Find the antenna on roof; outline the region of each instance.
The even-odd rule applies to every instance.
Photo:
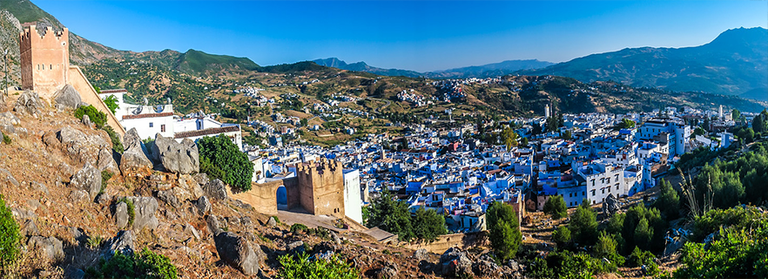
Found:
[[[144,104],[147,105],[148,105],[148,100],[145,96],[143,99],[144,100]]]

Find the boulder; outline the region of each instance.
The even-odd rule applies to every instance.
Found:
[[[376,272],[376,278],[381,279],[395,279],[399,278],[397,263],[390,262]]]
[[[53,98],[55,103],[63,106],[69,108],[78,108],[82,103],[82,101],[79,92],[75,88],[68,84],[66,84],[63,88],[59,90],[54,93]]]
[[[121,254],[131,256],[136,250],[135,243],[135,236],[133,231],[127,230],[118,232],[118,234],[107,242],[101,254],[105,260],[109,260],[116,252],[120,252]]]
[[[204,191],[207,196],[214,200],[226,200],[228,196],[226,190],[224,182],[218,179],[215,179],[210,181],[203,186]]]
[[[211,211],[212,207],[211,203],[210,202],[206,196],[201,196],[195,203],[195,205],[201,215],[205,215],[209,213]]]
[[[22,235],[27,236],[31,236],[40,235],[40,232],[35,222],[31,219],[28,219],[22,223],[21,224],[19,233]]]
[[[414,252],[413,258],[420,262],[421,261],[428,261],[429,259],[429,255],[427,250],[425,249],[419,249],[415,251]]]
[[[152,169],[153,165],[146,155],[142,150],[140,145],[135,145],[125,150],[121,157],[120,164],[119,168],[123,175],[131,176],[132,175],[140,175],[144,173],[148,173]]]
[[[207,219],[207,222],[208,228],[213,235],[215,236],[224,231],[220,228],[223,226],[221,226],[217,216],[215,215],[209,215]]]
[[[103,170],[102,166],[106,167],[110,161],[115,161],[111,157],[111,143],[98,134],[90,135],[69,126],[57,130],[46,132],[43,136],[43,142],[49,147],[59,149],[65,151],[69,157],[81,163],[91,163],[89,164],[100,166],[99,170]],[[106,152],[110,156],[100,156]]]
[[[202,186],[208,183],[209,181],[209,179],[206,173],[198,173],[193,176],[193,178],[197,183],[198,185]]]
[[[201,237],[198,231],[192,225],[188,224],[186,224],[183,231],[184,233],[185,234],[190,236],[196,240],[200,240]]]
[[[0,169],[0,181],[2,181],[6,183],[7,184],[11,184],[16,187],[18,187],[20,185],[19,183],[9,171],[5,169]]]
[[[137,197],[127,197],[134,205],[134,211],[135,215],[133,224],[132,229],[137,231],[146,228],[153,229],[158,228],[159,222],[155,214],[158,208],[158,203],[156,199],[152,197]]]
[[[101,193],[96,197],[95,202],[100,205],[104,205],[108,204],[111,200],[111,196],[105,193]]]
[[[27,243],[28,249],[32,251],[39,251],[43,258],[49,261],[56,261],[64,258],[65,254],[64,253],[63,245],[62,241],[54,237],[31,236]]]
[[[91,121],[89,116],[87,115],[83,115],[81,122],[81,123],[87,127],[91,128],[93,125],[93,123]]]
[[[99,170],[103,171],[105,170],[113,173],[114,174],[120,174],[120,169],[117,163],[112,155],[112,150],[108,148],[101,148],[99,151],[96,166]]]
[[[271,217],[267,220],[266,225],[272,227],[273,227],[277,226],[277,222],[274,217]]]
[[[190,174],[199,172],[199,155],[197,145],[191,139],[185,139],[180,143],[171,137],[164,137],[157,133],[154,144],[152,147],[152,156],[154,160],[162,165],[169,172],[184,174]]]
[[[78,189],[74,189],[76,190],[72,190],[69,196],[69,200],[74,204],[76,204],[86,202],[90,200],[88,192]]]
[[[456,247],[452,247],[447,250],[441,255],[440,259],[440,263],[442,275],[446,276],[459,277],[471,277],[473,273],[472,268],[472,262],[467,256],[465,252]]]
[[[602,209],[603,213],[607,216],[611,216],[620,210],[620,202],[615,198],[613,194],[609,194],[606,198],[602,205]]]
[[[116,226],[119,228],[125,228],[128,226],[130,215],[129,217],[128,211],[128,207],[126,203],[124,202],[120,202],[116,204],[114,217],[116,222]]]
[[[47,195],[49,195],[50,194],[48,189],[44,184],[37,182],[30,182],[30,185],[33,190],[44,193]]]
[[[171,190],[163,191],[155,191],[155,196],[162,201],[168,205],[175,208],[179,206],[180,204],[179,200],[177,198],[174,194],[172,188]]]
[[[304,244],[304,242],[300,240],[289,243],[286,247],[286,250],[290,253],[297,254],[305,251]]]
[[[249,242],[245,239],[231,232],[223,232],[216,235],[214,239],[217,251],[222,261],[236,268],[241,271],[246,275],[254,275],[258,273],[260,269],[258,255],[254,251]]]
[[[83,169],[77,172],[71,179],[70,186],[87,192],[91,198],[95,198],[101,190],[102,184],[102,180],[101,173],[98,169],[94,167],[89,164],[86,164]]]
[[[26,90],[19,96],[14,106],[14,111],[20,113],[27,114],[36,118],[41,115],[41,109],[44,107],[37,93],[33,91]]]
[[[493,261],[493,259],[484,258],[477,261],[472,265],[472,269],[475,275],[479,277],[486,278],[502,278],[501,268]]]

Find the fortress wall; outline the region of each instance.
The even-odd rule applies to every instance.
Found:
[[[105,113],[107,116],[107,122],[121,138],[125,135],[126,131],[114,114],[110,110],[81,71],[79,67],[75,66],[69,66],[69,83],[78,91],[83,102],[94,106],[100,111]]]

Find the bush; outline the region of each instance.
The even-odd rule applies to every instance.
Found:
[[[538,278],[593,278],[600,274],[617,271],[617,266],[613,263],[606,262],[601,259],[594,258],[584,252],[574,253],[566,250],[564,251],[557,251],[549,253],[545,260],[535,260],[531,269],[531,276]]]
[[[219,135],[215,137],[205,137],[197,141],[202,165],[204,157],[207,162],[205,168],[208,171],[214,171],[207,174],[213,177],[220,179],[231,186],[235,189],[241,191],[247,191],[251,189],[251,181],[253,173],[253,163],[249,161],[248,156],[244,153],[227,137],[223,135]],[[215,171],[217,167],[221,172]]]
[[[554,242],[558,245],[558,248],[561,248],[569,246],[571,242],[571,231],[565,226],[559,226],[552,234],[552,238]]]
[[[764,218],[759,226],[751,230],[739,229],[732,227],[725,229],[720,229],[719,234],[709,245],[690,242],[686,243],[682,251],[681,261],[684,265],[674,272],[675,278],[768,278],[768,222]]]
[[[565,202],[562,196],[557,195],[549,198],[545,204],[543,209],[544,213],[551,215],[553,219],[558,220],[567,217],[567,207]]]
[[[305,225],[298,223],[294,223],[290,228],[290,232],[295,234],[297,233],[301,233],[308,230],[308,227]]]
[[[173,279],[178,277],[177,270],[175,266],[171,263],[169,258],[163,255],[156,254],[145,247],[140,253],[136,253],[131,256],[117,252],[111,257],[109,261],[102,261],[98,270],[91,268],[86,272],[86,278],[146,278]]]
[[[655,275],[659,273],[658,266],[655,261],[655,256],[649,251],[642,251],[636,246],[633,251],[628,258],[628,265],[633,267],[637,267],[646,266],[646,275]]]
[[[75,110],[74,114],[77,119],[82,119],[83,115],[88,115],[91,122],[93,122],[96,126],[96,127],[101,129],[103,127],[107,120],[106,114],[100,111],[91,105],[86,106],[80,106]]]
[[[631,208],[625,213],[613,215],[609,221],[608,228],[608,233],[615,234],[618,243],[621,248],[620,250],[623,255],[629,255],[637,245],[641,250],[648,250],[656,252],[661,252],[664,248],[664,238],[668,226],[666,221],[662,219],[659,210],[654,208],[646,208],[642,202]]]
[[[576,210],[571,216],[571,220],[569,226],[572,236],[573,241],[579,244],[585,246],[594,244],[597,239],[597,227],[596,214],[589,205],[589,201],[585,199],[585,200]]]
[[[19,227],[12,215],[11,210],[5,205],[4,197],[0,194],[0,270],[2,270],[16,261],[20,250],[18,245],[20,240]]]
[[[402,241],[409,241],[415,237],[412,228],[410,211],[408,210],[408,206],[405,202],[397,200],[391,192],[383,191],[380,197],[374,199],[369,207],[370,211],[370,216],[367,223],[368,227],[378,227],[388,232],[398,235],[398,239]]]
[[[113,177],[115,175],[110,171],[105,170],[101,172],[102,184],[100,191],[100,193],[103,193],[107,185],[107,181]]]
[[[739,206],[725,210],[719,209],[710,210],[702,216],[694,220],[694,226],[692,240],[698,242],[702,241],[710,234],[719,231],[719,227],[732,227],[739,230],[744,229],[749,229],[757,227],[764,222],[768,222],[768,216],[755,207],[742,207]]]
[[[660,193],[657,199],[654,203],[654,207],[660,210],[667,220],[673,220],[679,218],[680,204],[680,200],[679,196],[677,192],[668,181],[662,179]]]
[[[434,241],[440,235],[447,234],[448,232],[445,223],[445,217],[439,214],[434,210],[425,210],[424,207],[419,207],[412,218],[413,232],[416,238],[430,241]]]
[[[604,231],[602,231],[594,248],[594,255],[598,258],[605,258],[617,266],[621,266],[625,263],[625,258],[619,255],[618,248],[618,242],[612,236],[608,234]]]
[[[113,145],[113,149],[118,153],[122,154],[124,151],[124,147],[121,142],[120,137],[114,130],[111,126],[107,125],[106,125],[101,129],[107,132]]]
[[[128,200],[125,196],[119,200],[118,201],[118,205],[121,201],[122,202],[126,203],[129,217],[128,225],[127,226],[128,228],[132,227],[133,223],[135,219],[135,207],[133,203],[129,198]]]
[[[510,205],[498,202],[493,202],[487,210],[486,215],[489,232],[489,239],[492,245],[495,254],[505,262],[515,256],[522,241],[522,235],[519,229],[519,222],[517,216],[517,212]]]
[[[348,279],[359,278],[359,271],[353,267],[341,256],[337,254],[332,255],[329,260],[311,259],[308,254],[303,252],[297,256],[285,255],[278,257],[281,266],[279,272],[279,278],[294,279],[324,278],[343,279]]]
[[[8,145],[12,143],[12,139],[6,134],[3,134],[3,143]]]

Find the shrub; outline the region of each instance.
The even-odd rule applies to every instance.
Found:
[[[101,172],[102,184],[100,191],[100,193],[103,193],[107,185],[107,181],[113,177],[115,175],[110,171],[105,170]]]
[[[425,210],[424,207],[419,207],[412,218],[413,232],[416,238],[430,241],[434,241],[440,235],[446,234],[448,232],[445,224],[445,217],[434,210]]]
[[[337,254],[332,255],[329,260],[311,259],[308,254],[303,252],[297,256],[285,255],[278,257],[280,263],[279,278],[299,279],[320,278],[347,279],[359,278],[359,271],[353,267],[341,256]]]
[[[136,253],[131,256],[117,252],[111,257],[109,261],[102,261],[98,269],[90,268],[86,273],[86,278],[146,278],[173,279],[178,277],[177,270],[175,266],[171,263],[169,258],[163,255],[156,254],[145,247],[140,253]]]
[[[301,233],[308,230],[308,228],[307,226],[300,223],[294,223],[290,228],[290,232],[295,234],[297,233]]]
[[[677,192],[668,181],[662,179],[660,193],[657,199],[654,203],[654,207],[659,209],[664,216],[665,216],[667,220],[673,220],[679,217],[680,204],[680,200],[679,196]]]
[[[87,246],[92,249],[96,249],[100,247],[104,240],[104,238],[98,235],[94,235],[96,236],[89,237],[87,241]]]
[[[589,203],[585,198],[585,202],[582,203],[571,216],[571,221],[569,225],[569,228],[571,232],[573,241],[581,245],[593,245],[597,239],[597,227],[596,214],[589,205]]]
[[[618,269],[614,263],[605,262],[601,259],[594,258],[584,252],[574,253],[566,250],[552,252],[546,257],[546,261],[542,260],[535,260],[531,268],[532,272],[532,276],[539,278],[593,278],[599,274],[614,272]]]
[[[656,275],[659,271],[658,266],[655,262],[655,256],[649,251],[643,251],[636,246],[633,251],[628,258],[628,262],[627,262],[629,266],[637,267],[646,266],[646,275]]]
[[[567,217],[567,207],[562,196],[557,195],[549,198],[545,204],[543,209],[544,213],[551,215],[553,219],[558,220]]]
[[[607,259],[617,266],[621,266],[625,263],[625,258],[619,255],[618,248],[618,242],[612,236],[608,234],[604,231],[602,231],[594,248],[594,255],[598,258],[605,258]]]
[[[758,208],[754,207],[736,207],[725,210],[721,209],[716,209],[708,211],[702,216],[694,220],[694,227],[692,240],[698,242],[704,240],[707,235],[719,231],[719,227],[732,227],[738,229],[749,229],[757,227],[763,222],[767,222],[768,218],[764,213],[760,212]]]
[[[76,109],[74,113],[75,117],[82,120],[83,115],[88,115],[91,122],[95,124],[97,128],[102,128],[107,121],[106,114],[100,111],[91,105],[86,106],[81,106]]]
[[[244,153],[227,137],[223,135],[219,135],[215,137],[205,137],[197,141],[202,165],[202,157],[211,164],[205,166],[206,170],[215,172],[207,174],[219,179],[230,185],[235,189],[241,191],[247,191],[251,189],[251,181],[253,173],[253,163],[249,161],[248,156]],[[221,172],[214,171],[217,167]]]
[[[19,253],[19,249],[18,245],[20,240],[19,227],[12,215],[11,210],[5,205],[4,197],[0,194],[0,270],[1,270],[15,262]]]
[[[519,222],[517,217],[517,213],[510,205],[498,202],[493,202],[488,209],[486,215],[489,231],[489,239],[496,255],[504,261],[507,261],[515,256],[522,241],[522,235],[519,229]]]
[[[552,238],[553,240],[558,246],[560,248],[566,247],[570,245],[571,241],[571,231],[565,226],[559,226],[552,234]]]
[[[135,207],[133,203],[129,198],[128,200],[125,196],[119,200],[118,201],[118,205],[121,201],[122,202],[126,203],[129,217],[129,219],[127,227],[131,228],[135,219]]]
[[[113,149],[118,153],[122,154],[124,151],[124,147],[121,142],[120,137],[114,130],[111,126],[107,125],[106,125],[101,129],[107,132],[113,145]]]
[[[378,227],[388,232],[398,235],[398,239],[402,241],[408,241],[414,238],[413,229],[410,212],[406,203],[402,201],[396,200],[392,193],[387,191],[383,191],[380,197],[374,199],[369,207],[370,211],[370,216],[367,225],[370,227]]]
[[[675,278],[768,278],[768,222],[764,218],[759,226],[751,230],[739,229],[732,227],[725,229],[720,229],[719,236],[707,245],[690,242],[686,243],[682,251],[681,261],[684,265],[674,272]]]
[[[3,143],[6,144],[10,144],[12,143],[12,139],[6,134],[3,134]]]

